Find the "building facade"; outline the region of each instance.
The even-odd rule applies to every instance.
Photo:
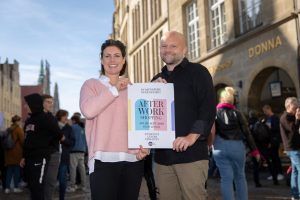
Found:
[[[0,63],[0,108],[1,120],[3,117],[3,124],[0,124],[0,126],[2,125],[6,128],[10,126],[11,122],[11,118],[15,115],[17,115],[21,116],[21,91],[19,81],[19,63],[15,60],[11,65],[8,60],[7,58],[4,63]]]
[[[28,115],[25,105],[24,96],[33,93],[50,94],[50,66],[48,62],[45,62],[46,66],[44,67],[43,61],[41,61],[41,70],[37,85],[32,85],[20,86],[20,81],[19,64],[15,59],[12,65],[9,62],[7,58],[4,63],[0,63],[0,129],[2,125],[6,128],[10,126],[12,116],[17,115],[21,116],[24,122]],[[59,104],[58,87],[56,83],[54,90],[54,113],[59,109]],[[3,122],[1,121],[3,117]]]
[[[159,42],[163,32],[168,31],[168,12],[164,12],[169,8],[166,0],[143,0],[145,1],[137,0],[115,0],[115,5],[116,9],[113,18],[113,31],[112,38],[119,39],[127,45],[128,77],[134,82],[149,82],[152,75],[158,73],[163,65],[163,64],[158,55],[159,51]]]
[[[260,111],[263,104],[269,103],[277,114],[284,110],[284,99],[289,96],[299,97],[299,72],[300,62],[299,56],[300,33],[298,16],[299,12],[300,0],[275,0],[271,1],[263,0],[130,0],[115,0],[114,24],[112,37],[124,41],[128,48],[128,76],[135,82],[147,82],[164,66],[159,57],[159,43],[161,35],[167,30],[175,30],[183,33],[186,37],[188,48],[187,58],[191,61],[200,63],[207,67],[213,78],[216,91],[226,86],[233,86],[237,91],[237,105],[242,111],[247,112],[251,109]]]

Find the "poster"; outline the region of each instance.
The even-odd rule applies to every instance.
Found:
[[[280,97],[282,95],[281,92],[281,83],[280,81],[277,81],[269,83],[271,95],[273,97]]]
[[[173,83],[136,83],[128,86],[128,148],[139,148],[139,144],[146,148],[172,148],[172,144],[175,139],[175,126],[174,93]]]

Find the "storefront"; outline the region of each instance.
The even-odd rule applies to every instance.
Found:
[[[263,30],[254,34],[237,38],[234,44],[226,46],[223,50],[219,50],[220,53],[215,55],[201,63],[207,67],[212,75],[214,80],[214,84],[217,91],[226,86],[233,86],[237,91],[237,105],[239,109],[246,113],[251,109],[261,111],[261,107],[265,104],[270,104],[276,113],[281,113],[284,109],[284,101],[286,97],[293,96],[299,97],[299,80],[297,66],[297,39],[295,26],[295,22],[292,20],[273,28],[267,31]]]

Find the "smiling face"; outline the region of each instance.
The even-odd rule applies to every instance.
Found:
[[[160,55],[162,60],[168,65],[173,66],[179,64],[185,56],[185,55],[187,49],[185,44],[185,40],[183,35],[177,32],[173,31],[165,33],[161,39],[160,48]]]
[[[120,73],[125,63],[125,59],[122,55],[121,51],[118,47],[114,46],[109,46],[104,49],[102,59],[101,57],[101,62],[104,68],[104,74],[107,76],[116,75],[120,75]]]

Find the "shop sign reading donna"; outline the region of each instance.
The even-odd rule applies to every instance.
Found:
[[[272,50],[273,49],[278,47],[282,45],[282,42],[280,36],[275,36],[277,37],[272,38],[260,43],[255,46],[248,49],[248,54],[249,58],[252,58],[260,55],[264,53]]]

